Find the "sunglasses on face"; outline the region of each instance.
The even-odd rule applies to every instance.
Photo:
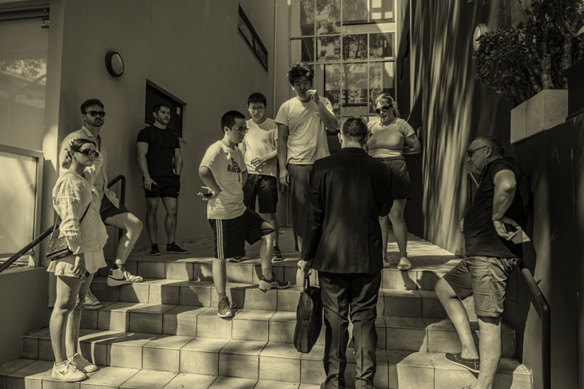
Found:
[[[85,149],[83,150],[76,150],[76,152],[78,152],[82,154],[87,157],[95,157],[99,156],[99,152],[95,150],[89,149]]]
[[[387,105],[389,106],[383,106],[379,108],[376,108],[375,111],[378,115],[379,114],[382,112],[388,112],[392,107],[392,105]]]
[[[467,149],[467,154],[469,158],[472,158],[475,152],[489,146],[483,146],[473,149]]]
[[[103,118],[105,116],[106,112],[104,111],[87,111],[86,113],[91,115],[92,116],[99,116]]]

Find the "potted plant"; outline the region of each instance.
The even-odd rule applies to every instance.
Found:
[[[510,27],[483,34],[477,39],[479,46],[474,55],[476,62],[476,78],[492,88],[499,93],[512,99],[517,107],[512,112],[512,132],[516,132],[515,141],[563,122],[567,113],[567,80],[564,72],[576,62],[584,58],[584,0],[532,0],[530,7],[526,9],[526,20]],[[535,112],[528,112],[531,106]]]

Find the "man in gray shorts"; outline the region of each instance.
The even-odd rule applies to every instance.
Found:
[[[65,137],[61,144],[59,155],[59,162],[60,172],[67,170],[70,164],[65,158],[69,149],[72,140],[78,138],[86,138],[96,143],[98,151],[103,155],[102,167],[95,180],[94,186],[99,196],[102,200],[100,212],[101,217],[105,224],[122,229],[124,233],[117,246],[115,264],[109,271],[107,286],[116,286],[143,281],[143,277],[130,274],[125,268],[125,263],[141,233],[143,225],[141,221],[124,206],[120,205],[115,193],[108,188],[107,165],[107,154],[102,143],[100,130],[105,121],[105,112],[103,103],[97,99],[89,99],[82,103],[81,110],[83,125],[80,129],[72,132]],[[89,289],[84,305],[84,309],[98,309],[102,306]]]
[[[518,166],[511,159],[503,157],[504,151],[499,141],[491,137],[480,137],[473,141],[467,151],[467,159],[473,171],[482,171],[480,182],[473,199],[465,214],[463,229],[465,240],[466,257],[453,269],[437,282],[435,290],[458,334],[462,345],[461,353],[454,354],[447,353],[446,358],[453,363],[479,374],[473,389],[491,389],[501,355],[501,320],[503,312],[507,282],[510,274],[517,266],[522,256],[521,237],[523,233],[520,227],[526,224],[526,213],[523,200],[518,189],[525,181]],[[474,296],[474,304],[479,323],[480,335],[479,347],[480,359],[471,332],[468,316],[461,301],[470,295]]]

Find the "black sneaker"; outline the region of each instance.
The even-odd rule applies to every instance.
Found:
[[[478,374],[480,371],[480,359],[470,359],[462,358],[460,353],[446,353],[445,355],[447,360],[472,372]]]
[[[166,252],[170,254],[187,254],[190,252],[189,251],[182,248],[175,243],[173,242],[174,243],[167,244]]]
[[[152,256],[160,256],[161,254],[160,250],[159,249],[158,244],[155,243],[151,245],[151,249],[150,254]]]
[[[273,253],[272,261],[282,261],[283,259],[283,257],[281,251],[278,246],[274,246]]]
[[[234,316],[233,309],[236,306],[230,302],[228,298],[229,297],[223,297],[218,304],[218,306],[217,315],[222,318],[230,318]]]
[[[276,279],[274,274],[272,272],[272,279],[270,280],[266,280],[262,275],[259,282],[259,288],[261,291],[265,291],[273,289],[285,289],[290,287],[291,286],[290,282],[284,281],[279,281]]]

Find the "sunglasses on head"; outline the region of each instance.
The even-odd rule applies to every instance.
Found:
[[[382,112],[388,112],[392,107],[392,105],[387,105],[389,106],[383,106],[379,108],[376,108],[375,111],[378,115],[379,114]]]
[[[74,150],[84,155],[84,156],[91,157],[89,156],[97,157],[99,154],[99,152],[95,150],[89,149],[86,149],[82,150]]]
[[[92,116],[99,116],[103,118],[105,116],[106,112],[104,111],[87,111],[86,113],[91,115]]]

